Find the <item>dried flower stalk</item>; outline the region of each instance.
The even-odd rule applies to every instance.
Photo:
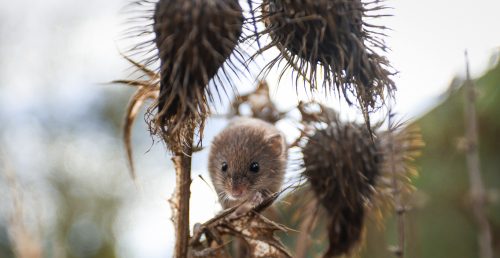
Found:
[[[465,99],[465,113],[466,135],[467,147],[466,151],[467,165],[470,182],[470,194],[474,217],[479,228],[478,241],[481,258],[493,258],[492,236],[490,224],[487,216],[485,212],[486,201],[486,191],[482,179],[480,169],[480,163],[478,143],[478,130],[476,108],[476,91],[474,83],[470,78],[469,63],[467,52],[465,52],[466,66]]]

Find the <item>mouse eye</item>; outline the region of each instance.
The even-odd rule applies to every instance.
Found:
[[[228,166],[229,165],[225,162],[223,162],[221,166],[221,170],[224,172],[227,172]]]
[[[252,162],[250,165],[250,171],[254,172],[255,173],[259,172],[260,166],[259,167],[259,163],[255,162]]]

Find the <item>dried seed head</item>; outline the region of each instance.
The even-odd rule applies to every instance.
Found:
[[[244,20],[243,12],[237,0],[160,0],[156,1],[144,0],[139,0],[131,5],[137,17],[131,18],[131,26],[126,33],[133,38],[138,38],[143,41],[129,50],[129,57],[141,55],[144,59],[139,62],[143,66],[148,67],[159,63],[158,76],[150,84],[159,86],[160,90],[158,98],[149,109],[146,117],[152,133],[162,136],[170,150],[178,152],[182,143],[192,134],[192,130],[197,129],[201,139],[205,119],[209,113],[208,101],[214,101],[214,94],[219,95],[219,90],[226,91],[222,84],[231,84],[227,70],[236,73],[242,68],[246,68],[240,56],[232,58],[241,34]],[[238,60],[238,66],[234,65],[232,60]],[[214,84],[213,89],[209,84]]]
[[[158,112],[155,118],[156,129],[160,129],[168,138],[178,135],[181,139],[175,137],[168,141],[179,142],[183,137],[182,129],[187,124],[197,124],[202,125],[209,112],[207,98],[212,99],[212,94],[207,86],[210,80],[215,77],[218,71],[229,58],[236,46],[242,30],[243,20],[242,10],[237,0],[216,0],[212,1],[196,0],[160,0],[156,5],[154,16],[154,31],[156,36],[155,41],[158,51],[160,62],[160,94],[157,104]]]
[[[365,206],[372,196],[376,179],[380,173],[379,168],[380,157],[378,149],[372,142],[369,131],[364,126],[351,123],[341,123],[337,118],[329,122],[326,127],[316,129],[315,133],[309,137],[303,151],[304,164],[305,168],[304,173],[316,197],[325,209],[329,220],[328,230],[329,238],[329,248],[325,256],[329,257],[349,253],[361,239],[366,210]]]
[[[353,123],[342,122],[334,110],[314,102],[312,103],[300,103],[299,108],[305,128],[301,137],[303,158],[304,174],[308,181],[310,190],[320,204],[318,215],[329,221],[328,227],[329,247],[325,257],[341,255],[356,251],[354,247],[359,246],[364,230],[364,220],[369,217],[377,222],[381,222],[384,215],[394,210],[399,214],[408,209],[410,193],[414,190],[411,179],[418,174],[413,163],[423,146],[423,142],[418,129],[413,126],[406,127],[404,123],[392,123],[393,114],[389,113],[389,131],[380,131],[372,138],[366,127]],[[314,105],[318,105],[320,109],[314,109]]]
[[[387,59],[375,51],[386,52],[385,42],[378,36],[385,36],[382,31],[385,27],[368,24],[365,19],[385,15],[373,15],[369,13],[386,8],[376,2],[364,3],[360,0],[347,1],[343,0],[264,0],[261,8],[262,12],[261,19],[267,28],[259,34],[270,36],[271,42],[260,51],[261,52],[276,46],[281,53],[266,66],[266,73],[276,64],[286,61],[285,67],[282,73],[290,67],[296,72],[296,84],[300,78],[314,91],[320,86],[329,90],[336,89],[346,100],[350,104],[354,103],[350,98],[353,94],[367,121],[369,112],[379,107],[387,94],[391,95],[396,86],[390,77],[394,74]]]

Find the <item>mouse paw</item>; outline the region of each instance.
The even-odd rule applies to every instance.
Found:
[[[248,212],[260,204],[264,201],[264,197],[260,192],[256,192],[254,195],[234,211],[229,217],[232,218],[237,217],[244,214]]]
[[[233,213],[229,215],[229,218],[235,218],[240,216],[250,211],[254,206],[250,203],[246,202],[237,208]]]
[[[260,192],[256,192],[250,201],[253,206],[256,206],[260,204],[264,201],[264,197],[263,196]]]

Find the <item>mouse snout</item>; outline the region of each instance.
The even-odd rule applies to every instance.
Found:
[[[245,190],[241,187],[237,188],[239,187],[233,187],[232,190],[232,195],[237,198],[241,197],[243,195],[244,191]]]
[[[233,179],[231,183],[230,192],[231,195],[236,199],[240,198],[246,195],[247,190],[247,186],[240,180],[236,179]]]

